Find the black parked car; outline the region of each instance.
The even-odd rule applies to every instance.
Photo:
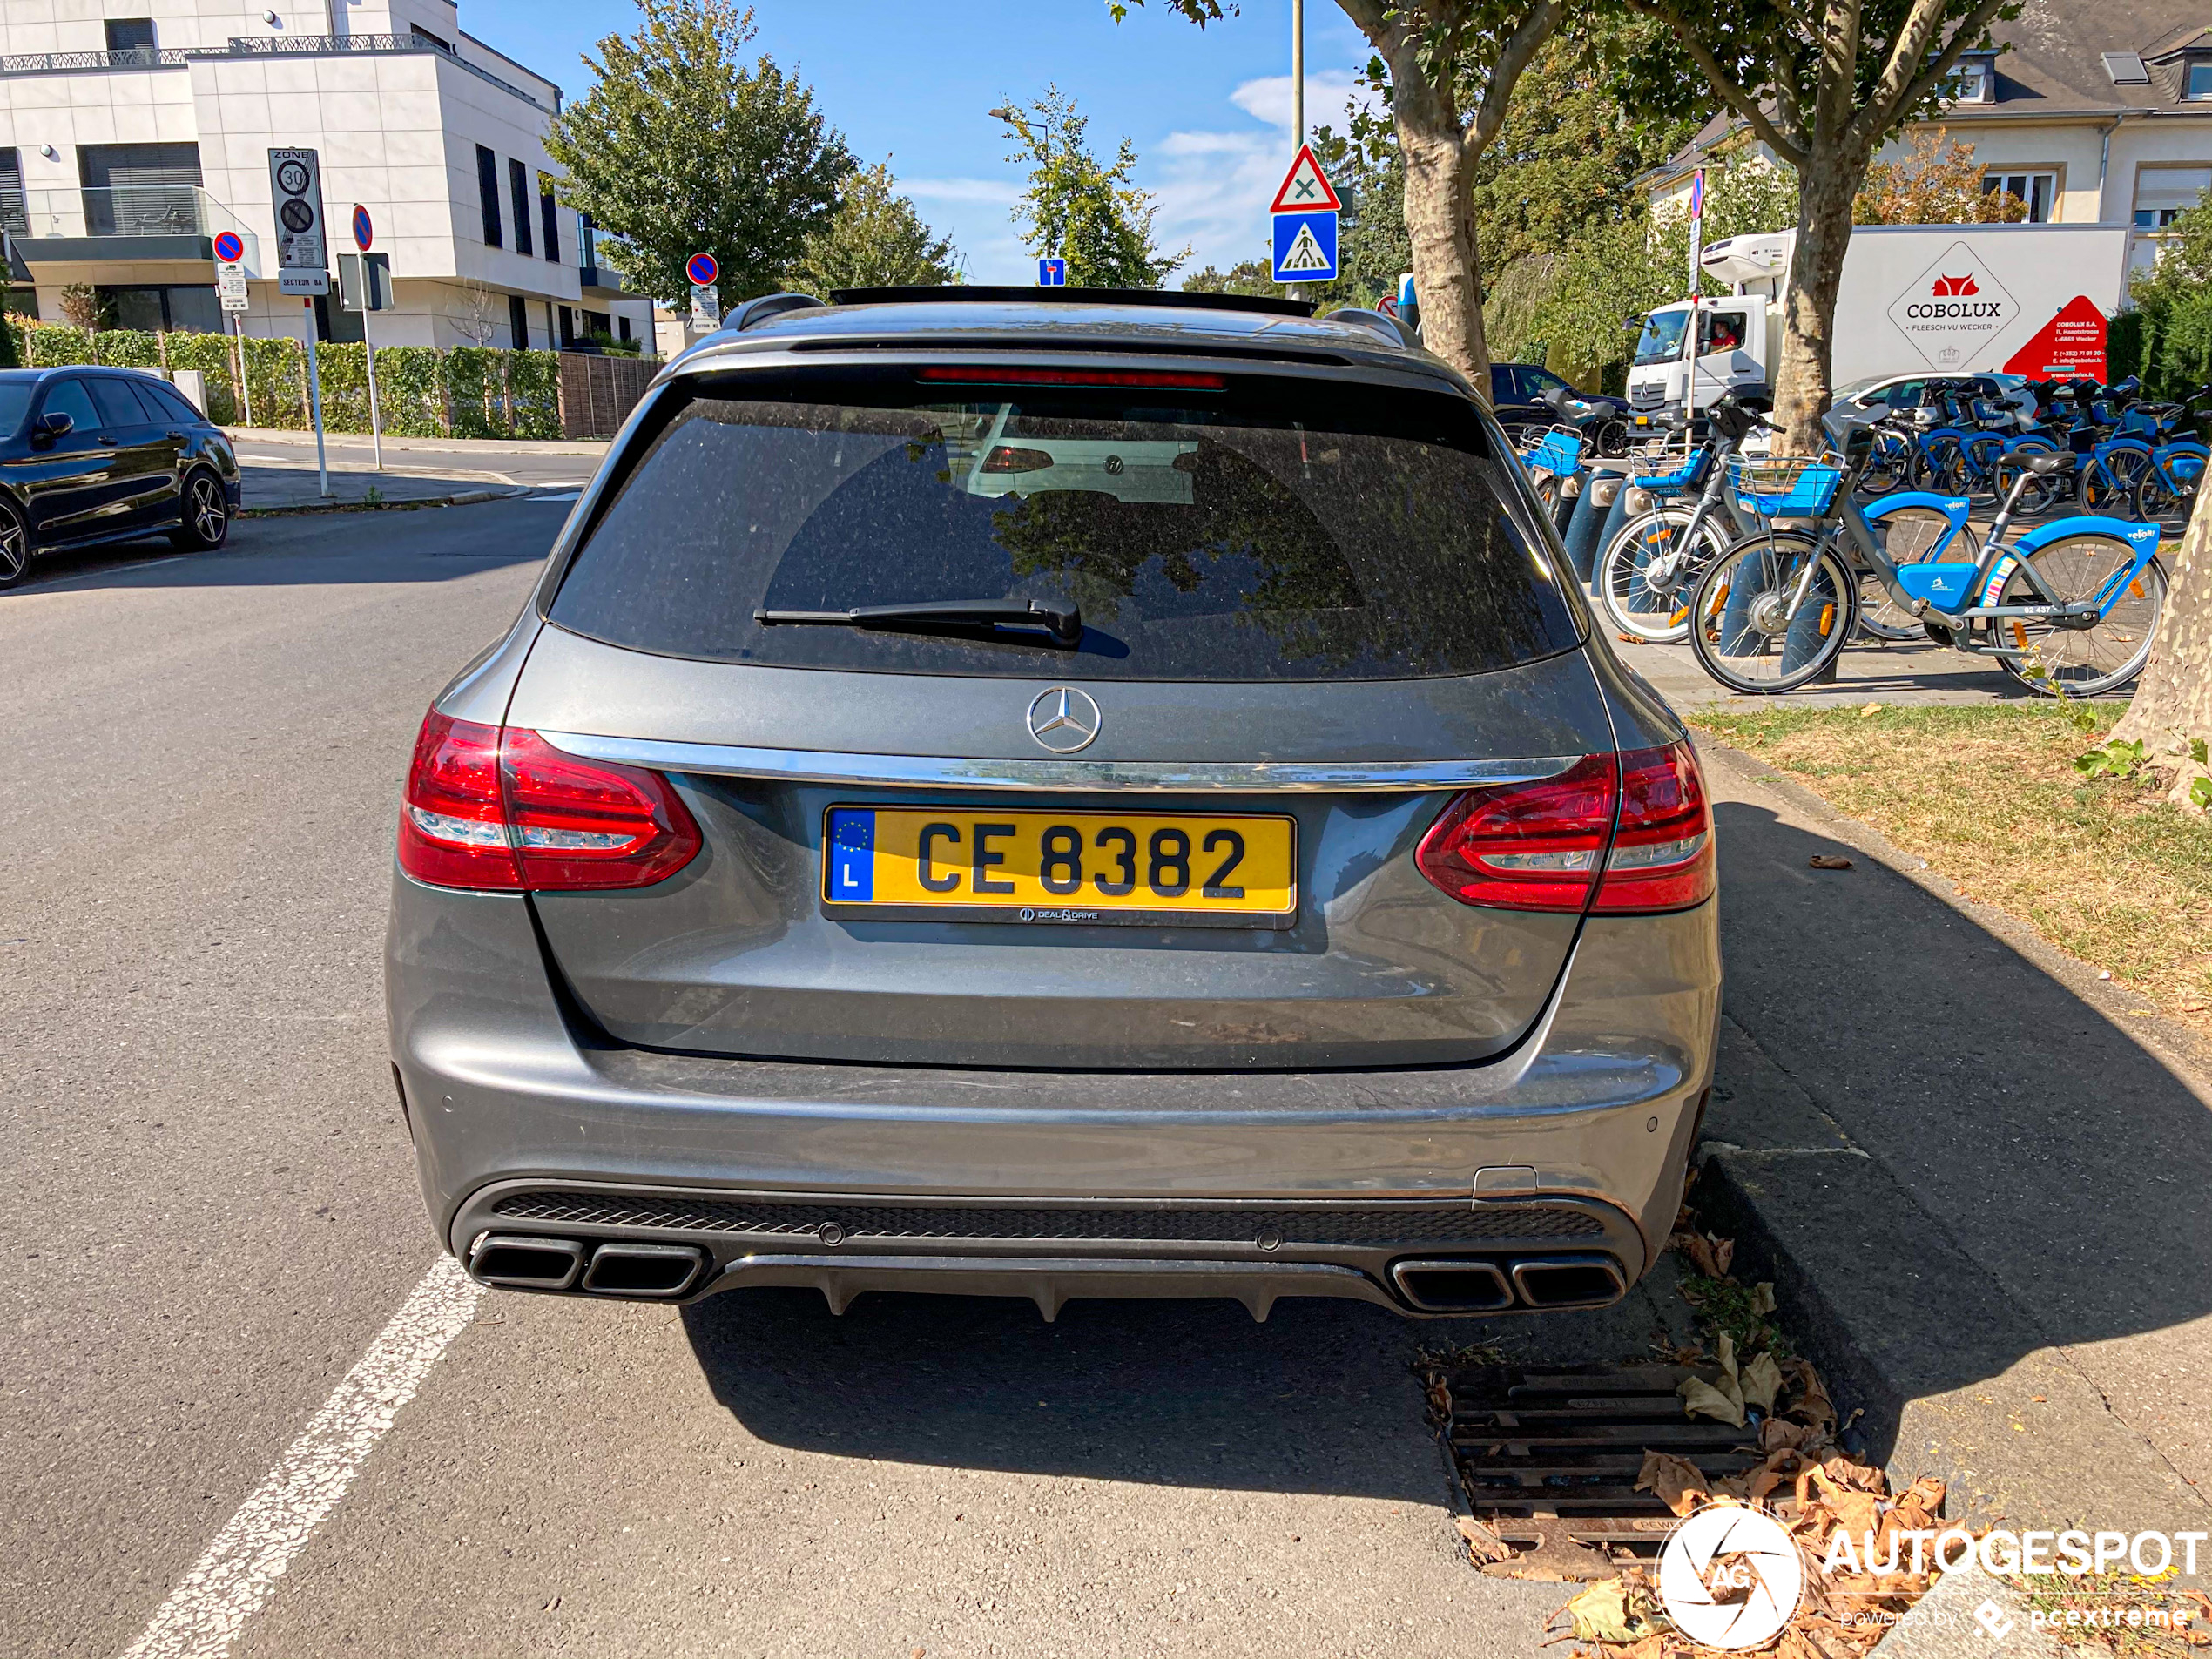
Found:
[[[0,371],[0,589],[20,583],[34,554],[165,533],[182,550],[201,551],[221,545],[241,496],[239,467],[228,439],[165,381],[134,370],[76,366],[57,368]]]
[[[1624,399],[1581,392],[1547,368],[1526,364],[1493,364],[1491,370],[1493,413],[1518,443],[1525,428],[1547,428],[1560,422],[1561,416],[1548,399],[1560,392],[1587,410],[1610,412],[1611,418],[1592,421],[1583,428],[1600,456],[1617,456],[1626,454],[1630,410]]]

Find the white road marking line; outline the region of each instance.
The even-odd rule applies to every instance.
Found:
[[[125,1659],[220,1659],[313,1534],[347,1493],[363,1464],[454,1339],[469,1325],[483,1292],[454,1258],[441,1257],[259,1487],[226,1523],[125,1656]]]
[[[564,494],[536,494],[527,498],[534,501],[559,503],[574,502],[578,499],[581,492],[576,489]]]

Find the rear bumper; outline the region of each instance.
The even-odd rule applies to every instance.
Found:
[[[1279,1295],[1342,1295],[1411,1312],[1506,1312],[1609,1300],[1646,1271],[1672,1225],[1698,1106],[1710,1081],[1721,982],[1716,910],[1589,921],[1538,1023],[1512,1054],[1479,1065],[1389,1071],[1065,1074],[725,1060],[600,1047],[563,1015],[523,899],[431,890],[397,876],[387,965],[391,1038],[429,1212],[444,1245],[466,1259],[485,1237],[536,1237],[579,1247],[564,1282],[516,1285],[583,1293],[602,1243],[630,1240],[695,1252],[696,1271],[658,1295],[683,1300],[740,1285],[811,1285],[839,1305],[871,1288],[1031,1296],[1049,1314],[1070,1296],[1229,1296],[1261,1313]],[[609,1267],[601,1294],[647,1294]]]

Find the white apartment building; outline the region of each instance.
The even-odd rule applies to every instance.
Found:
[[[360,319],[327,302],[278,294],[268,149],[306,146],[319,152],[332,260],[352,247],[349,222],[356,203],[373,217],[375,250],[390,256],[394,307],[372,323],[378,345],[558,347],[599,331],[651,346],[651,308],[597,266],[590,225],[555,200],[543,139],[563,97],[558,85],[461,30],[452,0],[0,0],[0,207],[18,309],[32,288],[40,316],[57,320],[64,287],[89,284],[111,301],[118,327],[221,330],[226,325],[214,293],[213,238],[233,229],[246,240],[251,307],[239,325],[249,334],[360,339]]]
[[[1879,158],[1891,161],[1909,152],[1914,132],[1935,127],[1973,147],[1986,190],[2006,190],[2023,201],[2030,222],[2126,224],[2134,227],[2130,261],[2139,270],[2155,262],[2164,227],[2212,185],[2212,10],[2204,0],[2028,0],[2020,18],[1995,25],[1992,34],[2006,51],[1962,57],[1942,113],[1885,145]],[[1743,146],[1772,161],[1739,118],[1719,116],[1642,183],[1656,204],[1687,199],[1691,173],[1708,159]]]

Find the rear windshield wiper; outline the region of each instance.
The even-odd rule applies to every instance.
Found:
[[[755,610],[752,619],[760,625],[792,624],[867,627],[969,624],[1043,629],[1055,644],[1073,650],[1079,644],[1083,629],[1079,605],[1059,610],[1034,600],[952,600],[857,607],[842,610]]]

